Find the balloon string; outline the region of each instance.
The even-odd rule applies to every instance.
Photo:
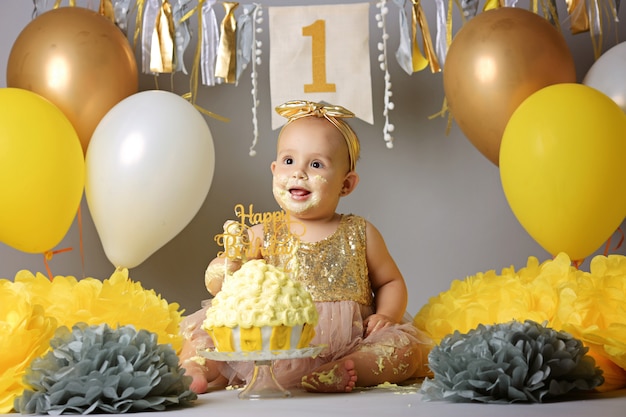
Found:
[[[79,205],[77,213],[77,220],[79,231],[79,248],[81,260],[82,274],[83,278],[85,278],[85,266],[84,249],[83,238],[82,215],[82,210],[80,205]]]
[[[53,257],[56,254],[69,251],[73,249],[70,247],[71,248],[58,249],[60,250],[52,251],[47,251],[43,254],[44,256],[44,264],[49,277],[50,281],[53,281],[53,277],[48,261],[50,261]]]
[[[615,250],[619,249],[624,241],[625,238],[624,233],[621,228],[622,227],[618,227],[616,231],[620,233],[621,236],[619,241],[613,249],[614,250]],[[604,252],[604,256],[608,256],[609,251],[612,238],[612,236],[610,236],[607,241],[605,247]]]
[[[573,260],[572,263],[574,267],[575,267],[577,271],[583,263],[585,259],[584,257],[583,259],[577,260]]]

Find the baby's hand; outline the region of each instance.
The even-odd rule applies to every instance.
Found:
[[[242,263],[240,260],[226,260],[222,258],[217,258],[210,263],[205,272],[205,286],[211,295],[215,296],[221,289],[224,277],[227,274],[231,275],[241,267]]]
[[[390,319],[386,316],[379,314],[372,314],[364,320],[365,333],[364,336],[365,338],[374,332],[384,328],[396,323]]]

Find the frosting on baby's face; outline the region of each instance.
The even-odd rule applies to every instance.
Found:
[[[303,179],[293,178],[287,175],[275,175],[273,181],[273,193],[276,200],[285,211],[297,214],[305,212],[319,205],[323,196],[323,187],[328,181],[320,175],[315,175],[310,179]]]

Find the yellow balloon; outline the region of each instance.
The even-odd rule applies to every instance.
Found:
[[[37,94],[26,90],[14,88],[1,88],[0,93],[0,176],[0,241],[16,249],[31,253],[43,253],[54,248],[63,239],[72,223],[80,203],[84,186],[85,172],[83,152],[77,133],[62,111],[49,101]]]
[[[593,253],[617,230],[626,214],[626,117],[618,105],[600,91],[581,84],[565,83],[543,88],[525,99],[512,115],[504,131],[500,152],[500,173],[504,193],[513,212],[526,231],[552,256],[564,251],[573,260],[581,260]]]

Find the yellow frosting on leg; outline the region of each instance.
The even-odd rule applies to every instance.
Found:
[[[240,333],[241,351],[259,351],[263,349],[262,342],[261,329],[258,327],[252,327],[247,329],[243,328],[240,328]]]

